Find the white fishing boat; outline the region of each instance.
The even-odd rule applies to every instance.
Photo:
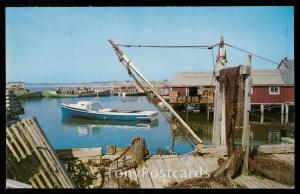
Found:
[[[77,104],[66,104],[62,103],[61,106],[62,115],[65,116],[74,116],[79,117],[96,118],[106,120],[127,120],[148,121],[154,120],[157,113],[156,111],[152,111],[130,110],[117,110],[109,108],[104,108],[99,102],[95,101],[78,101]]]

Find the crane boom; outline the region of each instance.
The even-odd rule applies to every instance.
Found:
[[[126,56],[114,42],[110,39],[108,41],[112,46],[118,57],[120,62],[124,65],[125,68],[136,73],[148,86],[150,89],[159,99],[168,109],[177,119],[190,133],[197,141],[199,144],[203,144],[203,142],[195,133],[187,124],[177,113],[164,99],[159,93],[153,86],[144,76],[137,68],[133,62],[129,60]]]

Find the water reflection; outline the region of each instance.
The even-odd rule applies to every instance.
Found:
[[[152,121],[145,122],[129,121],[106,120],[92,119],[88,118],[70,117],[62,117],[61,122],[63,128],[73,128],[77,129],[78,136],[79,135],[84,135],[98,133],[101,128],[111,128],[127,130],[133,131],[136,130],[149,130],[153,127],[158,125],[158,120],[156,119]]]

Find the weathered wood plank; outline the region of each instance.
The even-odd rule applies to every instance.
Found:
[[[23,159],[27,158],[26,157],[26,156],[22,149],[17,141],[16,142],[15,135],[14,137],[7,126],[6,128],[6,132],[8,136],[11,140],[12,142],[15,146]]]
[[[35,180],[36,180],[38,184],[38,188],[46,188],[42,181],[41,180],[38,175],[35,175],[33,176]]]
[[[6,139],[6,144],[9,149],[13,155],[17,160],[18,161],[20,161],[20,158],[15,151],[15,150],[7,138]]]
[[[209,158],[203,158],[206,163],[210,166],[213,171],[217,169],[218,168],[218,164],[217,159]]]
[[[186,169],[180,161],[178,157],[162,157],[163,160],[166,164],[169,169],[170,169],[174,176],[174,179],[178,181],[183,181],[184,179],[184,173],[185,173],[189,170],[187,169]]]
[[[29,126],[25,119],[22,119],[20,123],[18,123],[19,127],[22,128],[23,128],[23,133],[26,134],[26,132],[28,137],[27,140],[32,143],[31,144],[37,155],[42,164],[43,164],[44,168],[47,168],[49,164],[61,185],[63,186],[61,187],[67,187],[67,185],[62,177],[58,174],[58,170],[54,163],[55,162],[50,162],[48,161],[53,161],[49,155],[49,151],[42,148],[43,149],[37,149],[37,147],[44,147],[44,146],[40,140],[39,140],[37,135],[35,132],[35,127],[31,126]],[[23,125],[24,123],[24,129],[23,127],[22,123]],[[32,138],[35,137],[36,139]]]
[[[91,157],[98,157],[102,156],[102,147],[96,147],[92,148],[83,148],[67,149],[55,150],[55,153],[56,151],[58,157],[61,158],[78,157],[78,158]]]
[[[29,181],[33,187],[34,188],[39,188],[32,177],[31,179],[30,177]]]
[[[139,166],[136,170],[138,176],[138,180],[140,184],[141,188],[154,188],[154,187],[149,174],[148,169],[145,165],[146,164],[143,164]]]
[[[277,145],[262,145],[257,148],[257,152],[259,153],[268,154],[272,154],[289,153],[294,153],[295,148],[294,144],[277,144],[279,145],[275,144]]]
[[[55,177],[53,173],[48,167],[43,169],[45,169],[45,172],[48,176],[54,185],[53,184],[54,188],[56,188],[60,187],[61,183],[60,185],[59,181],[56,176]]]
[[[200,149],[202,150],[199,150],[201,154],[214,154],[223,155],[227,155],[227,147],[225,146],[218,146],[216,147],[210,146],[208,147],[204,147]]]
[[[272,185],[272,188],[280,188],[278,189],[283,188],[285,189],[292,188],[286,185],[284,185],[280,183],[267,179],[263,179],[264,183]]]
[[[43,170],[41,169],[39,169],[39,172],[41,176],[42,176],[46,183],[48,188],[53,188],[53,186],[46,175],[45,174]]]
[[[44,147],[45,146],[47,149],[44,153],[48,156],[50,161],[53,161],[56,167],[56,171],[57,171],[59,175],[58,176],[61,180],[62,178],[62,185],[63,183],[66,188],[73,188],[74,186],[72,182],[66,173],[66,171],[56,156],[56,155],[51,146],[48,142],[46,138],[35,119],[34,119],[30,117],[27,121],[29,124],[31,121],[31,125],[34,127],[31,129],[35,130],[35,132],[41,141],[42,141]],[[26,119],[25,122],[26,124]],[[43,148],[42,151],[43,152]],[[53,162],[49,162],[51,163]]]
[[[255,176],[250,176],[252,179],[253,180],[259,185],[262,187],[260,188],[270,188],[270,186],[266,184],[265,183],[263,180]]]
[[[201,165],[202,166],[207,170],[209,170],[210,173],[214,170],[205,162],[201,156],[199,156],[197,157],[192,158],[197,161],[195,162],[199,162]]]
[[[244,180],[246,183],[247,181],[247,188],[261,188],[254,182],[253,182],[251,178],[249,177],[251,176],[247,176],[241,175],[240,178]]]
[[[158,167],[160,171],[160,172],[164,173],[164,176],[161,177],[161,183],[164,187],[166,186],[173,181],[174,181],[174,177],[173,179],[172,174],[168,174],[168,168],[164,161],[162,160],[161,156],[159,156],[154,159],[154,160]]]
[[[194,168],[194,169],[201,170],[201,168],[203,172],[204,171],[207,169],[205,167],[200,164],[202,163],[200,163],[194,159],[194,156],[190,156],[186,158],[192,163],[192,164]]]
[[[37,148],[35,143],[30,135],[30,133],[25,129],[20,121],[19,122],[18,120],[17,125],[27,141],[32,148],[34,152],[45,169],[48,169],[48,166],[45,160],[38,149]],[[56,176],[55,177],[56,178],[51,177],[53,181],[59,181],[58,186],[62,186],[60,179]],[[52,171],[47,171],[50,176],[52,173],[54,177],[54,175],[53,173],[55,170],[57,170],[52,168]]]
[[[26,144],[24,140],[21,136],[17,129],[16,130],[15,124],[11,125],[10,127],[17,138],[18,140],[24,148],[27,154],[30,155],[32,154],[32,152]]]
[[[146,161],[146,165],[149,170],[149,174],[151,178],[154,188],[163,188],[162,183],[161,185],[160,175],[160,171],[157,165],[156,164],[155,159],[151,159],[151,158],[147,160]]]

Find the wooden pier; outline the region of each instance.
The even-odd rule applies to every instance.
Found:
[[[126,171],[122,174],[128,175],[130,179],[136,181],[140,188],[164,188],[175,182],[180,182],[191,178],[200,177],[204,177],[206,176],[205,172],[209,172],[209,174],[218,168],[218,162],[219,157],[215,156],[211,156],[203,157],[205,156],[182,155],[155,155],[147,159],[146,162],[141,165],[137,168]],[[234,179],[237,184],[243,188],[252,188],[287,189],[292,188],[292,187],[273,181],[272,180],[253,175],[247,176],[242,175]],[[112,182],[111,183],[107,174],[106,176],[103,188],[122,188]],[[169,171],[171,176],[163,176],[162,172],[168,172]],[[179,174],[183,171],[183,177],[177,176],[179,177],[173,175]],[[188,176],[184,177],[184,172],[187,172]],[[199,173],[202,172],[202,175]]]

